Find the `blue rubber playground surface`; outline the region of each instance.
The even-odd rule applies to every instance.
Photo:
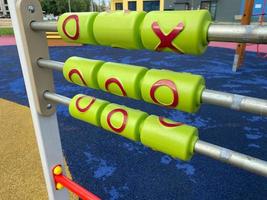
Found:
[[[267,199],[267,179],[262,177],[231,166],[200,155],[195,154],[190,162],[183,162],[147,148],[141,144],[132,142],[117,135],[77,120],[69,116],[67,108],[59,105],[57,111],[60,129],[63,152],[65,156],[74,180],[102,198],[113,200],[122,199],[155,200],[159,199],[170,200],[202,200],[243,199],[263,200]],[[95,59],[145,66],[149,68],[164,68],[176,71],[191,72],[205,76],[207,88],[261,98],[267,99],[267,60],[259,57],[254,53],[246,53],[244,68],[235,74],[231,70],[234,54],[234,50],[210,47],[204,55],[199,57],[169,53],[161,53],[145,51],[131,51],[106,47],[94,46],[83,46],[81,47],[54,47],[50,48],[51,59],[63,61],[71,56],[78,56]],[[260,116],[247,113],[239,112],[216,106],[208,105],[203,105],[197,114],[188,114],[135,100],[119,97],[96,90],[80,87],[65,81],[60,72],[55,72],[54,76],[57,93],[71,97],[79,93],[83,93],[141,110],[195,126],[199,128],[200,139],[215,144],[262,159],[267,160],[267,117]],[[26,94],[16,47],[12,46],[1,46],[0,51],[0,97],[21,104],[28,106]]]

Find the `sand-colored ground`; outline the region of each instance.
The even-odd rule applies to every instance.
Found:
[[[37,200],[48,199],[44,179],[42,172],[40,159],[33,128],[30,112],[29,108],[0,98],[0,200],[19,200],[31,200],[35,199]],[[78,199],[73,197],[70,199]]]
[[[10,18],[6,18],[4,19],[0,19],[0,27],[12,27],[12,23]]]

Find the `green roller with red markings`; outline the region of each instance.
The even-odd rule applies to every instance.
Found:
[[[63,71],[64,77],[69,81],[79,85],[102,90],[121,96],[125,96],[136,99],[143,99],[144,101],[190,113],[196,112],[199,108],[201,104],[201,97],[202,93],[205,88],[205,81],[203,77],[189,73],[182,73],[165,70],[148,69],[144,67],[102,61],[86,59],[75,57],[71,57],[64,63]]]
[[[103,128],[134,141],[139,141],[143,144],[153,149],[167,154],[175,158],[183,160],[190,160],[193,154],[194,145],[198,139],[198,130],[194,127],[183,124],[180,122],[176,122],[160,117],[148,114],[142,111],[115,104],[89,96],[78,94],[71,99],[69,106],[69,114],[75,118]]]
[[[198,75],[194,75],[189,73],[180,73],[167,70],[160,70],[152,69],[147,72],[142,80],[142,83],[140,84],[141,88],[142,99],[147,102],[154,103],[179,110],[191,113],[196,112],[201,104],[201,94],[205,87],[205,81],[203,77]]]
[[[70,82],[72,82],[78,85],[98,89],[97,76],[97,74],[101,66],[103,65],[104,61],[95,60],[76,57],[71,57],[65,61],[63,69],[63,74],[66,80]]]
[[[70,115],[77,119],[87,122],[96,126],[100,126],[100,115],[102,111],[109,102],[102,100],[94,98],[94,97],[78,94],[71,99],[69,106],[69,111]]]
[[[141,99],[140,83],[142,79],[147,71],[147,68],[138,66],[134,66],[125,64],[114,63],[110,62],[106,62],[106,63],[102,65],[98,73],[97,78],[100,89],[104,91],[107,91],[113,94],[121,96],[125,96],[136,99]]]
[[[57,25],[57,29],[59,34],[62,38],[64,40],[68,42],[76,43],[89,44],[97,44],[97,43],[93,34],[93,25],[95,18],[98,14],[97,12],[80,12],[78,13],[65,13],[59,17],[59,19]]]
[[[97,12],[79,13],[65,13],[59,17],[58,26],[58,32],[63,39],[69,42],[92,44],[97,44],[128,49],[146,49],[158,51],[172,51],[177,53],[198,55],[204,52],[208,44],[207,35],[209,26],[211,22],[211,17],[208,10],[195,10],[193,11],[153,11],[148,13],[136,11],[115,11],[96,13]]]
[[[100,120],[102,128],[118,134],[129,139],[136,141],[140,141],[140,137],[139,126],[148,115],[148,114],[139,110],[128,108],[127,107],[116,104],[108,104],[104,109],[101,114],[101,120]]]
[[[208,28],[211,21],[211,18],[208,10],[199,10],[197,11],[154,11],[147,13],[140,28],[141,32],[141,37],[143,45],[147,49],[161,51],[173,51],[178,53],[199,55],[204,52],[208,44],[207,38]]]
[[[145,119],[140,131],[141,139],[141,143],[153,149],[170,155],[175,158],[178,158],[182,160],[190,160],[194,152],[194,146],[198,138],[198,132],[197,128],[183,124],[179,122],[176,122],[157,116],[152,115]]]

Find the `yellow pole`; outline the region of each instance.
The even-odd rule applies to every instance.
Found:
[[[143,11],[143,0],[137,0],[136,4],[137,2],[137,11]]]
[[[164,0],[160,0],[160,11],[164,11]]]
[[[128,0],[123,0],[123,10],[128,10]]]
[[[112,0],[111,1],[110,7],[111,11],[114,11],[115,9],[115,2],[116,1]]]

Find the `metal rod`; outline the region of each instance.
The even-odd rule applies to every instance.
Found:
[[[209,26],[208,33],[208,41],[217,41],[228,42],[249,43],[253,43],[266,44],[267,42],[267,26],[255,25],[232,25],[234,24],[229,25],[225,24],[212,24]]]
[[[202,103],[204,103],[216,105],[221,106],[240,111],[244,111],[261,115],[266,116],[267,116],[267,100],[256,98],[250,97],[234,94],[223,92],[205,89],[202,94]]]
[[[56,61],[45,59],[40,58],[40,59],[37,60],[37,64],[41,67],[42,67],[54,70],[61,71],[63,70],[63,66],[64,64],[65,63]]]
[[[54,93],[48,92],[50,91],[45,91],[44,94],[43,93],[45,99],[50,100],[57,103],[63,104],[67,106],[70,104],[71,99],[67,97]]]
[[[232,165],[251,172],[260,175],[267,177],[267,162],[247,155],[243,154],[215,145],[199,140],[198,140],[195,145],[194,149],[196,153],[202,154],[222,162],[228,163]]]
[[[255,43],[266,44],[267,42],[267,26],[257,25],[249,25],[227,24],[216,24],[214,23],[209,26],[208,33],[208,41],[217,41],[228,42],[249,43]],[[36,31],[52,31],[57,32],[57,22],[47,22],[43,21],[41,22],[32,22],[31,24],[31,28]]]
[[[202,94],[202,98],[201,99],[202,103],[210,104],[229,108],[235,110],[258,114],[263,116],[267,116],[267,100],[256,98],[250,97],[234,94],[223,92],[206,89],[205,89]],[[64,63],[51,60],[41,59],[37,60],[39,66],[41,67],[62,71]]]
[[[30,25],[32,29],[32,30],[37,31],[46,31],[57,32],[57,22],[55,21],[45,21],[37,22],[33,21],[33,23],[32,21]]]
[[[205,155],[212,158],[232,165],[251,172],[267,177],[267,162],[250,156],[233,151],[219,146],[215,145],[199,140],[195,144],[194,148],[195,152],[201,154]],[[49,100],[66,105],[69,105],[70,100],[71,99],[64,96],[47,91],[44,93],[44,97],[48,100]]]

